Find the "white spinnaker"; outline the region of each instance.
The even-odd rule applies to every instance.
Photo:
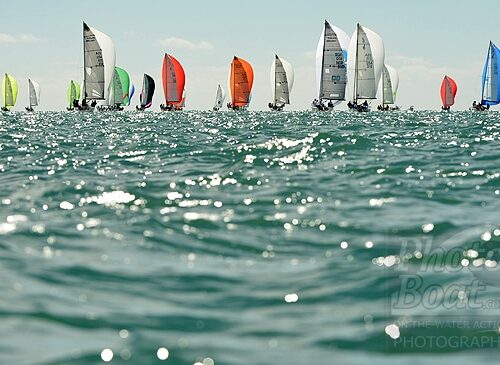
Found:
[[[31,107],[36,106],[38,106],[40,102],[40,85],[36,82],[28,78],[29,92],[30,105]]]
[[[348,52],[348,58],[347,65],[349,94],[350,100],[354,101],[360,99],[375,99],[378,86],[384,65],[385,57],[385,48],[382,38],[376,33],[368,28],[358,25],[351,39]]]
[[[325,30],[324,26],[318,42],[316,53],[316,96],[319,101],[320,97],[321,79],[322,73],[323,57],[323,53]],[[346,32],[334,25],[330,25],[333,30],[337,36],[342,49],[347,55],[350,42],[350,38]],[[337,100],[333,102],[334,106],[338,105],[343,101]]]
[[[91,27],[88,27],[91,33],[95,36],[95,40],[99,49],[96,56],[95,49],[91,50],[85,49],[85,59],[86,61],[85,80],[89,78],[94,82],[92,83],[87,82],[84,88],[87,94],[86,99],[102,99],[109,101],[110,92],[112,85],[115,67],[116,58],[115,47],[110,37],[103,33]],[[103,72],[97,72],[97,78],[92,78],[92,73],[89,67],[103,68]],[[97,85],[103,83],[103,87],[92,87],[93,83]],[[98,58],[99,54],[102,55],[102,66]],[[90,46],[93,46],[92,42],[90,42]]]
[[[294,81],[294,73],[293,66],[288,62],[280,57],[276,56],[271,65],[270,74],[270,84],[272,92],[272,102],[280,104],[290,104],[289,94],[290,94],[293,87]]]

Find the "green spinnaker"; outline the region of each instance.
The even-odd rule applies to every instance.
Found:
[[[69,108],[73,108],[74,99],[75,100],[79,100],[80,98],[80,86],[77,81],[71,80],[68,89],[68,94],[67,92],[68,100],[68,104]]]
[[[16,105],[15,104],[17,99],[18,91],[18,84],[16,79],[12,76],[8,74],[5,74],[3,81],[3,89],[4,107],[8,109]]]
[[[114,99],[114,103],[120,105],[128,105],[129,101],[129,95],[130,79],[128,74],[123,68],[115,67],[114,81],[113,83]]]

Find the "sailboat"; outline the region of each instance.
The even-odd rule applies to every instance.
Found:
[[[10,108],[14,107],[17,99],[18,91],[18,84],[16,79],[12,76],[6,73],[3,80],[3,102],[4,100],[3,107],[0,109],[3,111],[10,111]]]
[[[213,108],[214,111],[217,111],[221,109],[225,99],[226,95],[225,90],[221,87],[220,83],[217,88],[215,103],[214,107]]]
[[[83,26],[84,62],[84,73],[82,93],[82,102],[78,109],[81,110],[91,110],[97,105],[97,101],[103,101],[107,103],[109,99],[115,71],[115,61],[116,57],[114,45],[110,37],[99,31],[90,27],[84,21]],[[88,101],[92,101],[89,107]]]
[[[136,110],[143,111],[148,108],[152,105],[152,101],[155,89],[155,83],[152,77],[146,74],[144,74],[143,79],[142,92],[141,90],[140,97],[140,106],[136,106]]]
[[[229,87],[231,95],[231,100],[228,104],[228,109],[239,110],[248,108],[251,98],[251,92],[253,84],[254,74],[253,69],[249,62],[241,58],[234,56],[233,60],[231,64],[229,82]]]
[[[34,112],[34,106],[38,106],[40,102],[40,87],[38,83],[30,79],[28,79],[28,88],[29,102],[29,106],[24,108],[29,112]]]
[[[176,58],[166,53],[165,52],[162,69],[162,78],[165,101],[165,104],[161,104],[160,108],[165,111],[178,110],[182,110],[185,104],[185,73],[183,67]]]
[[[484,66],[482,78],[482,84],[481,103],[478,105],[474,103],[473,106],[474,109],[480,111],[488,110],[492,105],[496,105],[500,103],[500,79],[499,75],[500,65],[500,50],[494,43],[490,41],[487,58]]]
[[[449,76],[444,76],[441,86],[441,91],[440,89],[442,104],[443,104],[442,109],[444,111],[450,111],[450,107],[455,104],[455,99],[457,92],[457,86],[455,81]]]
[[[119,111],[123,110],[125,105],[128,105],[129,94],[130,80],[128,73],[123,69],[115,66],[112,89],[112,104],[107,108],[110,110],[117,110]]]
[[[290,104],[290,93],[293,87],[294,79],[294,72],[291,64],[276,54],[275,58],[271,65],[270,76],[272,95],[273,101],[268,104],[269,108],[272,110],[282,111],[286,104]]]
[[[325,20],[324,26],[318,42],[316,54],[316,77],[317,91],[316,98],[312,104],[313,109],[325,111],[331,109],[342,102],[345,98],[347,79],[346,67],[347,57],[347,52],[351,38],[341,29],[335,26],[332,26]]]
[[[399,75],[396,69],[389,65],[384,65],[383,71],[379,85],[379,93],[381,100],[381,105],[378,106],[378,110],[386,111],[389,110],[397,110],[400,109],[396,106],[392,107],[389,106],[395,104],[396,96],[399,85]]]
[[[385,59],[385,52],[384,43],[382,39],[378,34],[366,27],[357,24],[356,30],[351,38],[348,53],[348,59],[347,63],[348,67],[348,82],[350,94],[348,106],[351,110],[364,111],[369,111],[368,99],[376,99],[376,92],[380,81]],[[361,99],[365,102],[360,103]]]
[[[68,87],[67,95],[68,101],[68,106],[66,110],[71,111],[75,109],[75,107],[78,108],[78,104],[81,94],[81,87],[79,83],[73,80],[71,80]]]

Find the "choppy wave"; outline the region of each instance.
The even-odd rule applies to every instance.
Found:
[[[460,283],[479,278],[490,285],[481,297],[499,301],[496,245],[500,244],[500,118],[498,113],[353,113],[267,112],[219,113],[190,111],[177,113],[16,113],[0,115],[0,273],[1,277],[0,328],[5,335],[0,344],[2,364],[100,364],[102,349],[112,349],[113,363],[162,364],[156,353],[160,346],[169,349],[168,364],[291,364],[320,363],[363,364],[435,363],[442,353],[459,364],[496,359],[495,349],[477,353],[478,345],[454,347],[453,343],[402,346],[400,339],[432,333],[447,338],[459,335],[473,340],[479,329],[420,328],[413,320],[447,315],[447,311],[426,311],[419,307],[405,314],[395,314],[391,302],[405,272],[419,272],[437,284]],[[463,253],[461,270],[421,268],[435,257],[450,266],[446,254],[456,247]],[[498,317],[498,311],[476,311],[469,309],[452,313],[463,320]],[[401,334],[391,339],[386,326],[397,324]],[[493,324],[479,330],[491,337],[500,326]]]

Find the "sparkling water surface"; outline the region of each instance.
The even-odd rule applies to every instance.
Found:
[[[364,113],[261,112],[221,113],[188,111],[176,113],[6,113],[0,116],[0,357],[2,364],[50,365],[115,364],[383,364],[432,364],[449,359],[456,364],[491,363],[498,360],[498,349],[482,346],[396,346],[399,340],[417,335],[464,336],[498,336],[499,325],[493,324],[480,329],[421,328],[400,325],[410,318],[393,313],[390,298],[398,289],[403,265],[415,269],[427,253],[417,245],[431,240],[468,251],[477,241],[500,246],[500,113],[451,113],[417,112]],[[456,272],[427,271],[427,277],[435,283],[465,282],[473,277],[468,267]],[[481,263],[499,285],[495,255],[489,253]],[[500,301],[500,290],[493,288],[483,295]],[[458,314],[463,319],[484,313],[468,309]],[[401,249],[410,242],[418,247],[404,256]],[[448,313],[439,307],[432,318]],[[500,319],[500,307],[491,316]]]

